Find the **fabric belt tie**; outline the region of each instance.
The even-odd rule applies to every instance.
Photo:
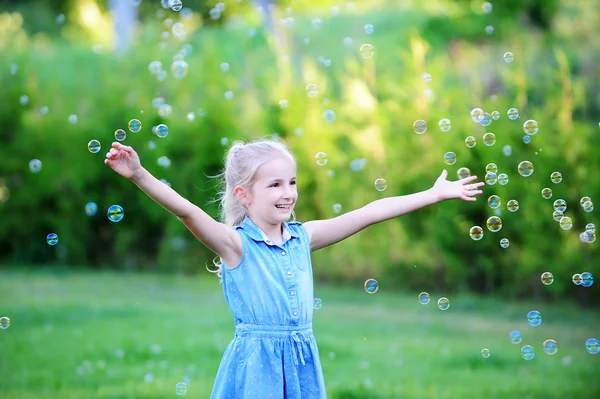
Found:
[[[294,359],[295,364],[297,365],[299,364],[298,359],[298,353],[300,358],[300,362],[305,366],[305,360],[303,354],[302,339],[306,339],[306,336],[302,333],[298,331],[294,331],[289,335],[294,341],[296,345],[292,345],[292,351]]]

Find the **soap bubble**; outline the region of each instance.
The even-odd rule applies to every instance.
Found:
[[[32,159],[29,163],[29,168],[30,172],[35,174],[40,172],[42,168],[42,162],[38,159]]]
[[[484,235],[483,229],[479,226],[474,226],[470,228],[469,234],[470,236],[473,240],[478,241],[482,239]]]
[[[180,382],[176,384],[176,393],[178,396],[182,396],[186,394],[187,392],[187,384],[184,382]]]
[[[588,338],[585,343],[586,351],[590,354],[596,355],[596,354],[600,353],[600,343],[598,339],[594,338]]]
[[[469,169],[465,167],[462,167],[457,170],[457,177],[460,179],[464,179],[471,176],[471,173]]]
[[[521,342],[522,341],[522,337],[520,331],[516,330],[514,330],[508,335],[510,335],[510,339],[512,344],[517,344]]]
[[[515,120],[519,118],[519,111],[515,108],[511,108],[507,111],[507,115],[510,120]]]
[[[85,206],[85,212],[87,216],[95,216],[96,212],[97,214],[98,207],[96,203],[94,202],[87,202]]]
[[[448,119],[444,118],[439,121],[438,124],[439,127],[442,132],[447,132],[451,130],[451,121]]]
[[[514,58],[514,56],[512,52],[505,52],[503,56],[505,62],[509,63],[513,62]]]
[[[476,138],[473,136],[468,136],[465,140],[465,144],[468,148],[472,148],[475,147],[476,143]]]
[[[500,185],[504,185],[508,184],[509,180],[508,176],[506,173],[502,173],[498,175],[498,182]]]
[[[559,172],[553,172],[551,175],[551,181],[556,184],[560,183],[562,180],[562,174]]]
[[[532,360],[535,356],[533,347],[529,345],[526,345],[521,348],[521,352],[523,359],[528,360]]]
[[[418,302],[424,305],[429,303],[430,301],[430,295],[426,292],[421,292],[418,296]]]
[[[496,137],[494,133],[485,133],[483,137],[483,141],[486,146],[493,146],[496,142]]]
[[[519,209],[519,205],[518,201],[513,199],[514,200],[509,200],[507,203],[507,209],[511,212],[515,212]]]
[[[373,33],[374,31],[374,25],[372,24],[366,24],[364,27],[365,33],[368,34],[368,35]]]
[[[541,276],[541,282],[545,285],[549,285],[553,283],[554,281],[553,274],[550,272],[544,272]]]
[[[11,321],[9,317],[3,316],[4,317],[0,317],[0,329],[6,329],[10,327]]]
[[[552,196],[552,190],[549,188],[544,188],[543,190],[542,188],[541,194],[544,199],[550,199]]]
[[[121,141],[125,140],[126,136],[126,132],[122,129],[117,129],[114,134],[114,136],[117,141]]]
[[[437,303],[440,310],[446,310],[450,307],[450,303],[449,299],[445,297],[440,297]]]
[[[425,133],[427,129],[427,125],[425,121],[423,120],[416,120],[413,124],[413,128],[414,132],[420,135],[421,134]]]
[[[54,233],[51,233],[47,235],[46,240],[49,245],[53,246],[57,244],[59,240],[58,237],[58,235]]]
[[[108,208],[107,215],[110,221],[114,222],[118,222],[122,220],[124,216],[124,211],[122,207],[118,205],[113,205]]]
[[[533,164],[529,161],[523,161],[519,163],[518,167],[518,171],[521,176],[527,177],[531,176],[534,170]]]
[[[378,191],[384,191],[387,187],[387,182],[386,180],[382,178],[379,178],[375,180],[375,187],[377,190]]]
[[[376,293],[378,291],[379,287],[377,280],[373,279],[367,279],[364,284],[364,288],[367,293],[372,294]]]
[[[493,195],[488,198],[488,204],[492,209],[496,209],[501,205],[501,201],[500,197],[496,195]]]
[[[142,126],[141,122],[137,119],[131,119],[128,123],[128,128],[131,132],[136,133],[142,130]]]
[[[444,156],[444,162],[448,165],[453,165],[456,161],[456,154],[453,152],[447,152]]]
[[[91,140],[88,144],[88,150],[92,153],[97,153],[100,151],[101,147],[101,145],[99,141],[97,140]]]
[[[556,354],[558,349],[555,341],[551,339],[547,339],[549,340],[545,340],[543,344],[544,352],[549,355],[553,355]]]
[[[363,58],[367,59],[372,58],[372,57],[374,53],[374,49],[372,45],[370,44],[363,44],[360,48],[360,52]]]
[[[155,131],[156,135],[160,138],[163,138],[167,136],[169,132],[168,128],[167,126],[163,124],[159,124],[158,126],[157,124]]]
[[[536,327],[542,324],[542,319],[541,315],[538,311],[534,310],[533,310],[529,312],[528,312],[527,316],[528,324],[533,327]]]
[[[487,228],[492,232],[497,232],[501,230],[503,225],[503,223],[501,219],[497,216],[490,216],[486,222],[486,224]]]
[[[306,91],[308,96],[311,97],[315,97],[318,93],[318,88],[316,84],[310,84],[306,86]]]
[[[508,238],[502,238],[500,241],[500,246],[505,249],[509,247],[510,243]]]
[[[322,308],[322,300],[319,298],[314,298],[313,303],[313,308],[318,310]]]
[[[482,348],[481,354],[483,358],[489,358],[490,354],[490,350],[488,348],[484,348],[483,350]]]
[[[528,135],[534,135],[538,132],[539,128],[538,126],[538,122],[534,120],[527,120],[523,125],[524,132]]]

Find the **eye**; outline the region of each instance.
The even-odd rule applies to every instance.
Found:
[[[289,184],[296,185],[296,181],[293,181]]]
[[[269,187],[275,187],[279,186],[279,183],[274,183]]]

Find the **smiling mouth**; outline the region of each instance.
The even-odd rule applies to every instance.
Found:
[[[276,205],[277,208],[283,210],[289,211],[290,210],[292,205],[290,204],[288,205]]]

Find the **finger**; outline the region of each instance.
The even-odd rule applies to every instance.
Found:
[[[463,184],[469,183],[475,180],[477,180],[477,176],[470,176],[460,180]]]
[[[438,178],[440,179],[444,179],[444,180],[446,179],[448,175],[448,172],[445,168],[441,173],[440,177]]]
[[[469,197],[465,195],[461,195],[461,197],[460,197],[462,200],[471,202],[476,201],[477,198],[475,197]]]
[[[470,190],[466,192],[466,195],[470,196],[474,196],[480,194],[482,194],[482,191],[480,190]]]

